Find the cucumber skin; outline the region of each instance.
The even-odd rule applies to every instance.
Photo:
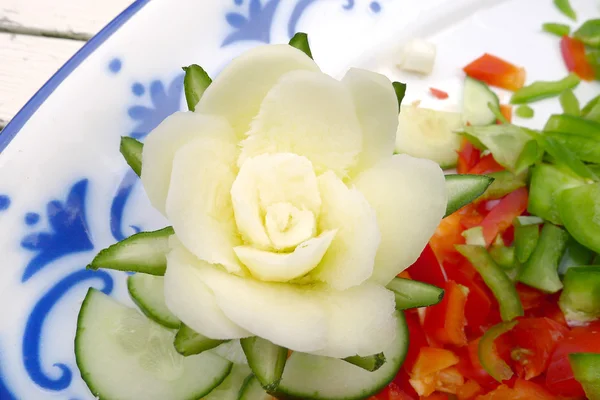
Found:
[[[227,341],[221,340],[215,340],[206,338],[206,341],[202,340],[200,344],[196,343],[189,344],[190,339],[196,339],[192,335],[200,335],[185,325],[181,324],[174,340],[174,346],[176,351],[180,354],[187,357],[192,355],[199,354],[203,352],[217,347]]]
[[[275,399],[271,396],[263,389],[258,380],[253,374],[250,374],[245,380],[240,390],[237,400],[262,400]],[[262,393],[257,393],[257,391],[262,391]]]
[[[466,205],[472,202],[482,195],[493,182],[494,178],[488,176],[482,175],[456,174],[445,175],[446,184],[448,189],[448,200],[446,212],[444,218]],[[462,180],[466,187],[458,187]]]
[[[120,146],[120,151],[124,158],[127,163],[136,174],[138,177],[141,176],[142,166],[142,158],[143,144],[137,140],[133,138],[123,136],[125,137],[121,137]]]
[[[240,338],[240,343],[245,354],[249,365],[253,373],[265,389],[269,392],[276,390],[283,375],[285,364],[287,360],[288,350],[280,346],[271,343],[264,339],[256,337]],[[272,373],[272,377],[265,376],[261,370],[263,363],[261,357],[265,352],[261,352],[266,346],[269,347],[273,346],[271,354],[275,358],[271,360],[266,360],[267,363],[272,364],[272,370],[266,373]]]
[[[396,277],[388,284],[387,288],[394,292],[396,300],[396,309],[401,310],[421,307],[430,306],[437,304],[443,299],[444,294],[444,290],[433,285],[422,282]],[[417,294],[421,298],[407,300],[401,293],[407,293],[411,295]]]
[[[179,321],[175,322],[164,318],[158,313],[154,312],[143,300],[142,297],[137,294],[137,290],[135,289],[134,280],[133,276],[128,276],[127,281],[127,285],[128,291],[132,300],[145,315],[149,318],[161,325],[167,328],[172,329],[178,329],[182,323]]]

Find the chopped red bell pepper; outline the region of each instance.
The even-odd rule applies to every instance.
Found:
[[[447,281],[446,272],[438,260],[430,244],[427,244],[419,257],[407,270],[411,277],[414,280],[428,283],[440,287],[444,286],[445,282]]]
[[[463,71],[469,76],[484,82],[490,85],[514,91],[524,86],[526,74],[524,68],[518,67],[498,57],[486,53],[464,67]]]
[[[427,347],[422,347],[419,352],[417,359],[410,373],[411,378],[422,378],[440,371],[455,365],[459,362],[459,359],[452,351],[441,348]]]
[[[512,120],[512,112],[513,108],[511,105],[501,104],[500,107],[500,111],[501,113],[508,122],[511,122]],[[503,122],[497,120],[497,124],[501,124]]]
[[[444,286],[445,294],[443,300],[437,305],[427,308],[423,325],[426,334],[438,343],[457,346],[461,346],[466,345],[467,341],[465,330],[466,323],[465,316],[465,308],[467,296],[463,291],[460,285],[453,281],[448,281]]]
[[[458,152],[458,157],[457,172],[460,174],[464,174],[469,172],[478,162],[480,158],[481,151],[474,146],[469,140],[463,137],[461,141],[460,149]]]
[[[539,307],[543,304],[545,299],[547,295],[544,293],[536,289],[526,285],[517,282],[516,288],[518,293],[524,310],[528,310],[533,309]]]
[[[386,388],[376,395],[371,397],[369,400],[418,400],[418,395],[413,396],[407,393],[403,390],[394,382],[391,382]]]
[[[521,215],[527,208],[528,200],[528,193],[526,188],[519,188],[506,196],[494,207],[484,219],[481,224],[485,240],[487,245],[491,244],[498,234],[510,227],[516,217]]]
[[[465,384],[459,387],[456,393],[458,400],[471,400],[475,398],[475,397],[483,392],[483,388],[475,380],[469,379],[471,380],[467,380]]]
[[[568,71],[573,72],[578,75],[582,79],[589,81],[595,80],[595,74],[594,70],[587,60],[586,55],[585,47],[584,43],[577,39],[567,36],[563,36],[561,40],[560,45],[562,56]]]
[[[456,263],[462,261],[462,256],[455,250],[455,244],[465,244],[465,239],[461,234],[465,228],[461,224],[462,217],[460,212],[455,212],[442,220],[431,238],[429,243],[438,260],[443,263],[447,262]],[[416,281],[421,279],[415,277]]]
[[[438,99],[442,99],[440,100],[446,99],[449,97],[448,93],[444,91],[431,87],[430,89],[430,93],[435,97]]]
[[[502,171],[504,170],[504,167],[497,163],[497,161],[493,158],[492,154],[488,154],[480,159],[478,163],[471,169],[469,170],[468,174],[487,174]]]
[[[408,350],[403,366],[406,372],[411,372],[420,352],[421,348],[428,346],[428,342],[420,323],[416,313],[405,312],[405,315],[409,333],[409,340],[410,344]]]
[[[512,388],[507,384],[500,385],[497,389],[482,396],[478,396],[476,400],[552,400],[556,400],[556,397],[550,393],[542,386],[532,382],[517,378]]]

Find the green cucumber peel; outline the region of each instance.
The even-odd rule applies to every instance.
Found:
[[[143,144],[137,140],[133,138],[129,137],[121,137],[120,144],[120,151],[126,162],[137,175],[141,177],[142,165],[142,160]]]
[[[374,372],[384,365],[386,361],[385,357],[383,353],[379,353],[374,355],[364,357],[358,356],[353,356],[345,358],[344,357],[344,361],[357,366],[361,368],[370,372]]]
[[[184,84],[184,92],[189,111],[194,111],[203,94],[212,82],[212,80],[204,69],[198,65],[192,64],[191,66],[181,68],[185,71]]]
[[[259,381],[264,389],[268,392],[272,392],[276,390],[282,378],[289,351],[285,348],[272,343],[268,340],[257,337],[241,338],[240,343],[252,371]]]
[[[444,294],[444,290],[433,285],[413,280],[396,277],[386,287],[393,292],[395,296],[397,310],[403,310],[434,305],[439,303],[443,298]]]
[[[312,53],[311,51],[307,34],[302,32],[298,32],[290,39],[289,44],[290,46],[294,47],[303,52],[309,57],[313,59]]]
[[[451,214],[464,206],[469,204],[482,195],[493,182],[494,178],[483,175],[457,174],[445,175],[448,196],[448,200],[446,212],[444,216],[445,217]]]
[[[407,84],[395,81],[392,84],[394,90],[397,98],[399,113],[400,111],[402,102],[405,96]]]
[[[187,357],[192,355],[199,354],[205,351],[213,349],[228,341],[226,340],[219,340],[207,338],[193,330],[184,324],[181,324],[177,333],[174,339],[174,346],[177,352],[182,355]]]

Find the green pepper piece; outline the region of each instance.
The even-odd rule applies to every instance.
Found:
[[[537,245],[533,252],[523,267],[517,280],[527,285],[548,293],[554,293],[560,290],[563,286],[558,274],[558,265],[564,253],[569,236],[564,230],[550,223],[546,223],[542,229]]]
[[[473,126],[465,127],[463,133],[471,142],[477,145],[481,145],[491,151],[495,160],[501,165],[510,170],[514,170],[518,158],[526,144],[531,138],[520,128],[511,124],[503,124],[501,125]]]
[[[575,379],[581,383],[587,398],[591,400],[596,400],[600,399],[600,354],[596,353],[573,353],[568,355]]]
[[[557,36],[562,37],[570,34],[570,30],[571,30],[569,25],[558,23],[544,23],[542,26],[542,30],[549,33],[553,34]]]
[[[591,51],[586,52],[586,59],[588,63],[592,68],[594,72],[596,81],[600,79],[600,50],[595,50]]]
[[[515,226],[515,253],[517,260],[521,263],[525,263],[529,258],[535,249],[539,239],[539,225],[534,225],[518,226]]]
[[[483,195],[478,198],[479,201],[483,200],[498,199],[518,189],[527,185],[527,173],[525,172],[516,175],[508,171],[500,171],[486,175],[495,179],[494,180],[484,193]]]
[[[600,253],[600,183],[595,183],[564,190],[558,197],[558,210],[568,232],[580,243],[597,253]]]
[[[184,90],[187,104],[190,111],[195,111],[195,108],[203,94],[208,87],[212,82],[212,80],[203,68],[195,64],[182,68],[185,72],[184,83]]]
[[[576,13],[571,6],[569,0],[554,0],[554,4],[558,9],[560,11],[566,16],[575,21],[577,18]]]
[[[574,154],[578,158],[583,161],[596,163],[600,163],[600,133],[597,138],[592,138],[580,135],[558,132],[546,132],[545,136],[552,139]]]
[[[564,288],[559,299],[559,305],[568,322],[578,324],[590,322],[600,318],[600,266],[583,266],[569,269],[564,277]]]
[[[484,333],[479,342],[478,347],[478,357],[483,368],[496,380],[501,383],[505,380],[509,379],[513,376],[513,372],[503,359],[498,355],[495,344],[495,340],[512,329],[517,325],[518,321],[513,321],[511,322],[503,322],[493,326]]]
[[[528,168],[533,165],[541,162],[544,155],[544,149],[540,146],[536,140],[531,140],[526,143],[522,151],[517,160],[515,167],[515,173],[519,174],[523,172]]]
[[[586,182],[563,168],[548,164],[540,164],[532,169],[528,207],[530,213],[550,221],[555,224],[562,225],[562,221],[558,210],[557,199],[558,195],[565,189],[582,185]]]
[[[298,49],[305,53],[308,57],[313,58],[308,39],[308,35],[302,32],[298,32],[289,40],[289,45]]]
[[[573,36],[589,46],[599,48],[600,46],[600,19],[592,19],[583,23],[573,34]]]
[[[516,259],[515,254],[515,249],[516,248],[498,244],[492,244],[489,249],[489,253],[492,258],[498,265],[504,269],[510,269],[514,268]]]
[[[600,124],[583,118],[571,115],[561,114],[559,115],[555,114],[549,118],[544,128],[544,131],[549,132],[558,132],[570,134],[574,134],[596,139],[600,138]]]
[[[527,119],[533,118],[535,113],[534,112],[533,108],[525,104],[517,107],[515,113],[518,117],[522,118]]]
[[[590,100],[582,109],[581,116],[586,117],[597,104],[600,104],[600,95],[598,95]]]
[[[563,275],[571,268],[584,265],[590,265],[594,259],[595,253],[579,243],[574,239],[571,236],[567,244],[566,250],[561,260],[559,267],[559,275]]]
[[[519,216],[515,218],[514,223],[515,227],[516,226],[540,225],[544,223],[544,219],[534,216]]]
[[[597,123],[600,124],[600,103],[596,103],[592,108],[585,116],[586,119]]]
[[[481,276],[486,284],[490,289],[499,303],[501,317],[503,321],[509,321],[519,316],[523,316],[523,308],[519,296],[513,283],[502,269],[497,265],[483,246],[461,245],[455,245],[456,249],[464,256],[468,259]]]
[[[517,90],[513,95],[511,99],[511,104],[523,104],[538,101],[546,98],[555,97],[559,95],[566,90],[574,88],[580,84],[580,79],[575,73],[571,73],[562,79],[557,81],[538,81]]]
[[[579,102],[577,98],[574,94],[572,90],[566,90],[560,94],[559,99],[562,108],[564,113],[568,115],[579,116],[581,113],[580,106]]]

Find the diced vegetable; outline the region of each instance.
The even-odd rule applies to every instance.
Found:
[[[515,220],[515,225],[517,226],[538,225],[543,224],[544,222],[545,221],[541,218],[534,216],[518,216]]]
[[[481,151],[475,147],[467,138],[463,137],[461,141],[461,145],[460,149],[458,153],[458,159],[457,170],[458,174],[466,174],[477,164],[480,159]]]
[[[487,330],[479,341],[478,350],[479,359],[483,367],[493,378],[499,382],[510,379],[513,375],[513,372],[503,359],[498,355],[494,342],[498,338],[512,329],[517,325],[517,321],[510,322],[503,322],[492,327]]]
[[[423,282],[396,277],[387,286],[387,288],[393,291],[396,299],[396,309],[403,310],[420,307],[430,306],[439,303],[442,299],[444,295],[443,289],[437,287]]]
[[[473,168],[469,170],[469,174],[484,175],[489,175],[492,173],[503,171],[505,168],[496,161],[491,153],[482,157]]]
[[[487,53],[485,54],[464,67],[463,70],[468,76],[486,83],[489,85],[498,87],[513,91],[521,88],[524,84],[526,75],[524,69],[516,66],[502,59]]]
[[[480,246],[456,245],[458,251],[470,261],[473,266],[482,277],[484,281],[493,293],[499,304],[501,317],[505,321],[509,321],[519,316],[523,316],[523,309],[517,292],[514,285],[503,270],[498,266],[490,256],[484,247]]]
[[[120,151],[124,158],[127,163],[138,176],[142,175],[141,174],[142,164],[142,156],[143,144],[137,140],[133,138],[129,137],[121,137],[120,146]]]
[[[465,238],[466,244],[471,245],[486,246],[485,240],[483,234],[483,228],[480,226],[476,226],[466,230],[462,232],[462,236]]]
[[[433,87],[429,89],[431,94],[436,98],[441,100],[446,99],[449,97],[448,93],[439,89],[433,88]]]
[[[510,170],[514,170],[519,156],[523,150],[524,146],[531,138],[519,128],[514,125],[506,124],[502,125],[476,126],[466,126],[463,130],[463,134],[467,136],[475,145],[479,144],[490,150],[495,160],[501,165]]]
[[[313,58],[309,43],[307,33],[298,32],[289,40],[289,45],[298,49],[305,53],[308,57]]]
[[[453,281],[448,281],[444,286],[445,296],[439,304],[427,308],[423,325],[425,332],[433,339],[442,344],[448,344],[458,346],[462,346],[466,344],[467,340],[464,328],[466,324],[465,317],[465,307],[467,296],[468,295],[460,285]]]
[[[585,136],[576,134],[556,132],[547,132],[544,136],[553,140],[579,158],[580,160],[588,162],[600,163],[600,142],[598,139],[600,135],[596,138],[592,138]]]
[[[569,268],[564,277],[564,287],[559,300],[559,305],[564,314],[568,324],[579,325],[595,320],[600,319],[600,266],[587,266],[581,267]]]
[[[217,347],[226,341],[211,339],[200,334],[183,324],[182,323],[174,339],[174,347],[178,353],[184,356],[189,356],[202,353],[203,352]]]
[[[512,119],[512,115],[513,107],[512,105],[505,104],[501,104],[499,109],[502,116],[503,117],[502,122],[507,123],[511,123]],[[498,121],[497,119],[496,123],[500,123],[499,119]],[[488,107],[489,107],[491,103],[488,103]]]
[[[566,77],[557,81],[537,81],[516,91],[511,98],[511,104],[523,104],[538,101],[543,99],[557,96],[565,90],[572,89],[578,86],[580,82],[579,78],[576,74],[572,73]]]
[[[288,354],[288,350],[259,337],[244,338],[239,340],[252,372],[257,378],[261,384],[267,391],[271,392],[276,390],[282,377]]]
[[[477,175],[468,175],[454,174],[445,176],[448,196],[448,203],[445,215],[446,217],[457,210],[473,201],[483,194],[493,181],[493,178]]]
[[[524,226],[515,226],[515,253],[517,260],[521,263],[525,263],[529,258],[535,249],[538,242],[539,236],[539,225],[526,225]]]
[[[444,169],[456,167],[458,157],[457,152],[460,146],[461,138],[455,131],[462,128],[462,117],[460,113],[433,110],[410,105],[402,107],[400,114],[395,147],[396,153],[404,153],[416,157],[429,159],[437,163]]]
[[[582,109],[581,112],[581,116],[586,118],[588,114],[594,109],[597,104],[600,104],[600,95],[598,95],[590,100]]]
[[[245,382],[245,380],[250,373],[248,366],[241,364],[236,364],[234,363],[230,373],[222,383],[206,396],[201,399],[204,400],[238,400],[239,394]]]
[[[240,389],[239,395],[237,400],[269,400],[273,399],[262,387],[260,383],[256,377],[251,373],[245,380]]]
[[[504,269],[512,269],[515,265],[515,248],[506,246],[501,244],[497,244],[493,243],[489,249],[489,253],[494,262]]]
[[[362,357],[360,356],[353,356],[345,358],[344,361],[357,366],[367,371],[372,372],[378,370],[381,366],[385,364],[385,357],[383,353],[380,353],[369,356]]]
[[[595,252],[600,253],[600,183],[596,183],[577,187],[563,191],[558,198],[558,209],[560,216],[564,223],[566,229],[577,241]]]
[[[583,387],[588,399],[593,400],[600,399],[600,354],[592,353],[577,353],[569,355],[569,360],[571,364],[575,378],[581,383]]]
[[[529,197],[528,210],[530,213],[550,221],[555,224],[562,225],[563,221],[560,217],[557,200],[560,193],[566,189],[579,186],[584,184],[583,180],[564,168],[560,168],[556,166],[548,164],[540,164],[532,169]]]
[[[149,232],[141,232],[131,236],[99,252],[86,268],[96,270],[101,268],[132,272],[137,272],[155,275],[164,275],[166,268],[166,255],[169,249],[168,242],[169,237],[174,233],[173,228],[168,227],[157,231]]]
[[[415,72],[427,75],[433,71],[436,55],[436,45],[423,39],[412,39],[403,46],[399,55],[399,60],[397,66],[401,69],[408,71]]]
[[[424,282],[440,287],[444,285],[447,280],[446,272],[436,257],[431,245],[427,244],[418,259],[407,270],[413,280]]]
[[[537,245],[535,249],[523,267],[518,278],[519,281],[537,289],[550,293],[554,293],[560,290],[563,286],[558,274],[558,266],[565,250],[569,235],[562,229],[550,223],[546,223],[542,229]]]
[[[414,378],[420,378],[425,377],[455,365],[459,363],[459,359],[452,351],[444,349],[431,347],[422,347],[419,352],[417,359],[413,367],[410,375]]]
[[[542,29],[546,32],[553,34],[560,37],[571,34],[570,33],[570,29],[571,30],[569,25],[558,23],[545,23],[542,25]]]
[[[598,80],[600,79],[600,50],[591,50],[593,51],[588,51],[586,54],[586,58],[587,62],[590,66],[595,75],[595,79]]]
[[[581,113],[580,106],[579,102],[577,98],[574,94],[572,90],[567,90],[560,94],[559,99],[562,108],[564,113],[568,115],[579,116]]]
[[[600,103],[597,103],[585,116],[586,119],[597,123],[600,123]]]
[[[478,198],[478,201],[496,199],[501,198],[518,189],[527,185],[527,173],[521,173],[516,175],[509,171],[501,171],[488,174],[488,176],[495,179],[487,189],[483,195]]]
[[[195,64],[182,68],[185,72],[184,83],[184,90],[187,104],[190,111],[194,111],[197,104],[205,91],[212,82],[212,80],[203,68]]]
[[[520,174],[527,170],[531,165],[537,164],[541,162],[543,158],[544,152],[543,148],[540,146],[536,140],[529,140],[525,145],[522,152],[517,160],[515,167],[515,173]]]
[[[544,128],[544,131],[549,132],[559,132],[588,137],[597,139],[600,135],[600,124],[577,116],[567,115],[564,114],[560,115],[554,114],[549,118]],[[585,110],[585,107],[582,112],[582,114]]]
[[[128,291],[133,300],[144,314],[156,322],[168,328],[174,329],[178,329],[181,323],[179,319],[166,307],[164,296],[164,278],[160,276],[155,276],[147,274],[137,273],[128,277],[127,282]]]
[[[585,44],[592,47],[600,48],[600,19],[591,19],[584,22],[573,34],[573,36],[581,41]]]
[[[463,121],[467,124],[476,126],[481,125],[489,125],[494,123],[496,119],[494,114],[488,106],[488,102],[499,108],[499,100],[497,96],[484,82],[471,78],[467,76],[464,81],[463,100]]]
[[[516,110],[516,114],[521,118],[527,118],[525,119],[533,118],[534,116],[534,110],[529,105],[523,104],[525,105],[520,105]]]
[[[523,188],[519,188],[502,199],[500,201],[489,213],[483,220],[480,225],[483,227],[484,236],[487,246],[491,244],[498,234],[503,232],[512,225],[515,218],[523,213],[527,207],[528,199],[527,189]]]
[[[559,274],[564,275],[570,268],[579,266],[590,265],[594,259],[595,253],[589,249],[579,243],[571,237],[567,243],[567,247],[559,266]]]
[[[593,80],[595,77],[595,73],[586,56],[585,46],[584,43],[577,39],[572,38],[568,36],[563,36],[560,43],[562,56],[568,71],[573,72],[582,79],[589,81]]]
[[[554,4],[558,9],[560,11],[566,16],[575,21],[577,18],[576,12],[572,8],[569,0],[554,0]]]

